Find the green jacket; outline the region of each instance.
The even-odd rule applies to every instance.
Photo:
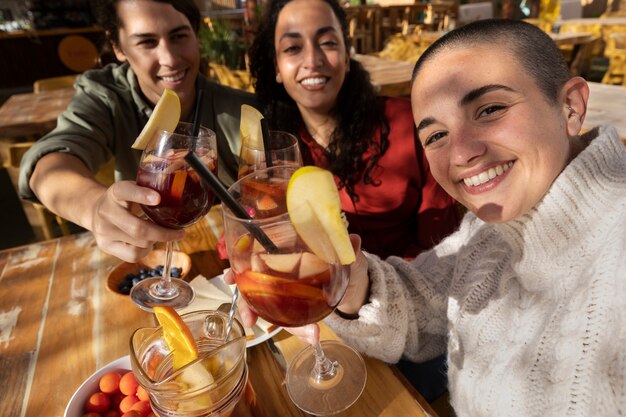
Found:
[[[141,151],[131,149],[132,144],[143,128],[153,110],[153,106],[145,100],[141,92],[135,75],[128,64],[110,64],[101,69],[87,71],[76,80],[76,94],[65,112],[59,116],[56,128],[36,142],[24,156],[21,163],[19,181],[19,193],[22,198],[37,201],[28,184],[36,163],[43,156],[52,152],[67,152],[80,158],[93,173],[115,156],[115,180],[134,180]],[[237,177],[237,157],[240,146],[239,130],[240,108],[243,103],[255,105],[255,95],[210,82],[206,77],[199,75],[196,81],[197,87],[204,90],[201,124],[216,132],[219,160],[218,164],[219,176],[229,186]]]

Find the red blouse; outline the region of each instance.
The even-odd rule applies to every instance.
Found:
[[[385,114],[389,127],[389,147],[371,174],[374,181],[378,186],[361,182],[355,185],[355,191],[359,197],[359,201],[354,203],[344,188],[339,191],[343,209],[349,222],[349,231],[362,237],[362,248],[383,258],[393,255],[404,257],[414,257],[420,252],[431,247],[456,229],[461,220],[454,201],[436,182],[432,176],[421,145],[415,136],[410,102],[406,99],[381,97],[384,104]],[[303,144],[308,147],[315,164],[321,167],[327,167],[327,158],[322,147],[313,139],[304,126],[299,130]],[[380,141],[380,128],[375,134]]]

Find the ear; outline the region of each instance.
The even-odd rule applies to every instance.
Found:
[[[573,77],[565,83],[561,90],[563,95],[563,104],[565,113],[567,120],[567,131],[570,136],[577,136],[582,128],[586,113],[589,94],[589,87],[586,81],[580,77]]]
[[[111,42],[111,45],[114,53],[118,61],[123,62],[127,61],[127,57],[125,55],[123,51],[117,43]]]

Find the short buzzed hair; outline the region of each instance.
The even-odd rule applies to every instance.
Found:
[[[560,89],[570,78],[569,68],[560,51],[550,36],[538,28],[526,22],[506,19],[488,19],[474,22],[453,30],[437,40],[419,58],[413,70],[413,81],[425,63],[442,51],[482,45],[487,45],[512,56],[535,81],[542,92],[549,102],[553,103],[557,101]]]

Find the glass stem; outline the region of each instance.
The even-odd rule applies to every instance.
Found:
[[[338,364],[336,361],[332,361],[326,357],[319,340],[317,343],[312,345],[315,357],[315,364],[311,372],[311,376],[314,384],[324,384],[325,381],[329,381],[337,376],[337,370]]]
[[[166,241],[165,244],[165,262],[161,279],[155,287],[153,295],[158,298],[165,299],[169,299],[175,297],[178,292],[177,287],[172,285],[171,278],[172,245],[172,241]]]

